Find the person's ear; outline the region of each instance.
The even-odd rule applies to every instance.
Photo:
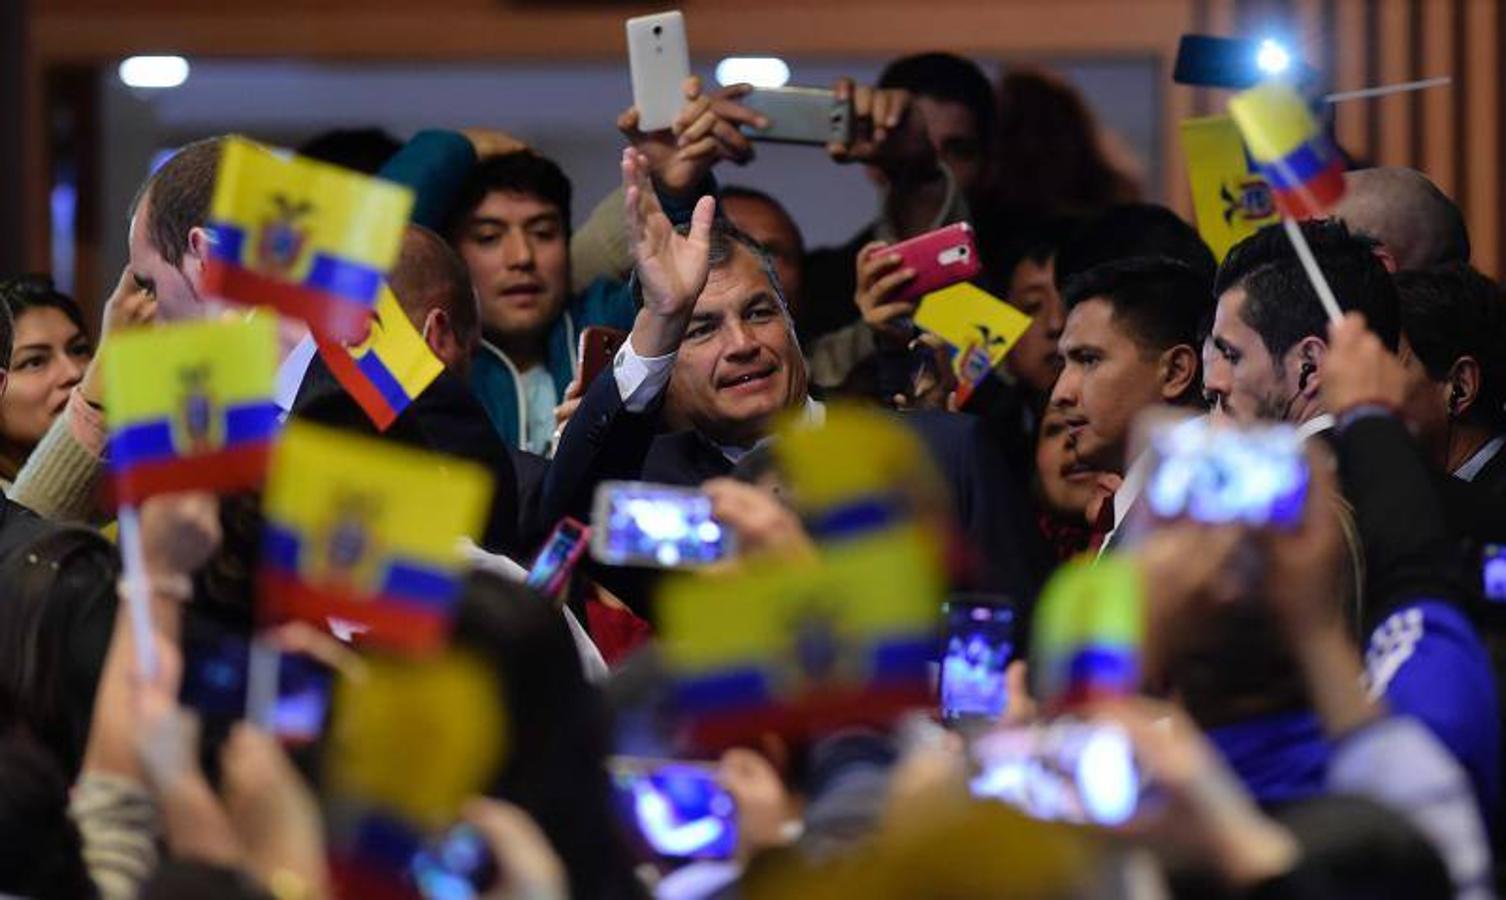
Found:
[[[1479,400],[1482,381],[1480,366],[1477,360],[1471,356],[1464,356],[1456,360],[1450,370],[1448,378],[1448,410],[1451,417],[1462,418]]]
[[[427,312],[420,331],[426,344],[436,357],[448,365],[459,352],[458,342],[451,327],[448,315],[443,309],[432,308]]]
[[[189,230],[187,247],[181,265],[183,272],[193,283],[197,284],[215,238],[214,234],[204,227],[196,226]]]
[[[1190,345],[1179,344],[1163,352],[1160,359],[1158,377],[1162,399],[1167,402],[1176,402],[1199,386],[1200,353]]]
[[[1372,250],[1373,255],[1377,257],[1388,273],[1394,275],[1399,271],[1400,267],[1398,261],[1389,248],[1382,244],[1377,244]]]
[[[1315,336],[1308,336],[1300,341],[1289,353],[1296,365],[1296,385],[1297,395],[1309,398],[1316,398],[1320,392],[1322,377],[1322,369],[1328,348],[1325,342]]]

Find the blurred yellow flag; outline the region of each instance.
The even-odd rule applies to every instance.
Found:
[[[505,761],[508,725],[503,690],[496,670],[470,654],[452,650],[441,656],[420,660],[368,657],[361,678],[343,678],[337,686],[326,771],[331,788],[338,796],[356,799],[389,810],[427,830],[438,831],[453,823],[462,804],[470,797],[485,792]]]

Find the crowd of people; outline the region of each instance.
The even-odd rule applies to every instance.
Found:
[[[870,171],[878,212],[843,246],[811,248],[780,198],[735,184],[739,166],[757,165],[745,85],[712,90],[692,77],[672,129],[644,133],[632,108],[621,114],[621,186],[580,219],[568,175],[542,152],[499,130],[424,130],[403,143],[372,130],[321,135],[303,154],[408,186],[416,199],[388,285],[444,371],[380,435],[293,322],[285,322],[275,398],[282,414],[475,461],[494,475],[495,495],[451,633],[495,675],[507,751],[453,820],[470,823],[495,865],[474,896],[506,898],[657,896],[1493,897],[1501,840],[1503,593],[1490,565],[1506,535],[1506,293],[1474,267],[1460,210],[1418,171],[1357,167],[1331,216],[1299,224],[1345,315],[1332,323],[1281,226],[1264,227],[1217,260],[1191,224],[1141,195],[1075,91],[1046,73],[1012,70],[996,85],[972,62],[943,52],[894,60],[874,85],[836,84],[853,109],[853,140],[810,152]],[[107,493],[109,398],[100,361],[120,332],[222,314],[202,285],[213,238],[208,216],[225,135],[186,144],[145,180],[132,204],[128,261],[96,327],[44,276],[0,280],[0,479],[0,894],[41,898],[404,896],[414,885],[336,864],[340,814],[320,738],[289,748],[254,720],[211,726],[180,701],[188,638],[209,628],[253,635],[260,495],[165,494],[141,505],[141,533],[154,632],[132,631]],[[1009,657],[1002,712],[962,729],[931,708],[817,734],[768,732],[698,760],[734,802],[735,845],[714,862],[647,855],[614,794],[609,764],[654,688],[660,570],[581,561],[562,612],[517,579],[562,519],[590,520],[597,486],[615,479],[698,488],[737,543],[732,567],[794,564],[827,551],[779,473],[775,425],[785,417],[819,429],[837,403],[881,409],[923,448],[946,519],[948,591],[1008,605],[1015,633],[1001,652],[981,629],[956,642],[985,702],[990,659]],[[1144,601],[1135,692],[1095,698],[1072,713],[1127,735],[1142,785],[1129,823],[1052,822],[971,795],[980,734],[1049,728],[1059,711],[1043,692],[1028,631],[1037,597],[1059,567],[1124,563]],[[1286,424],[1303,443],[1307,488],[1286,527],[1158,517],[1144,494],[1154,456],[1141,438],[1145,417],[1199,418],[1240,429]],[[891,246],[958,221],[971,224],[984,267],[976,282],[1032,318],[1028,329],[962,405],[947,350],[915,329],[914,269]],[[356,681],[369,662],[344,636],[292,622],[258,637]],[[581,332],[596,326],[628,333],[608,365],[588,383],[579,376]],[[141,641],[151,640],[159,667],[141,671]],[[668,829],[664,807],[641,813]]]

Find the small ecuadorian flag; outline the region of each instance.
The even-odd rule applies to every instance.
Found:
[[[1131,562],[1108,555],[1095,561],[1082,556],[1058,570],[1043,590],[1034,613],[1032,665],[1043,702],[1053,711],[1073,707],[1093,700],[1134,693],[1139,688],[1141,647],[1144,632],[1143,591],[1139,574]]]
[[[209,215],[213,238],[205,271],[205,290],[214,295],[242,303],[272,306],[282,314],[305,320],[316,333],[347,342],[362,342],[384,277],[395,260],[413,201],[411,191],[398,185],[311,160],[277,153],[245,139],[233,138],[225,143]]]
[[[276,364],[275,324],[268,318],[192,322],[131,330],[112,337],[104,358],[110,462],[120,503],[133,504],[158,493],[188,490],[228,491],[258,486],[264,476],[271,443],[278,429],[279,411],[272,398]]]
[[[344,388],[359,404],[380,430],[385,430],[402,412],[443,370],[443,365],[431,352],[418,331],[414,328],[389,288],[383,283],[377,302],[369,336],[365,342],[350,347],[322,337],[316,337],[320,352],[332,373]]]
[[[1292,86],[1278,82],[1266,82],[1235,95],[1229,102],[1229,110],[1262,174],[1274,190],[1277,203],[1283,214],[1296,220],[1319,216],[1342,197],[1345,188],[1343,179],[1344,161],[1319,127],[1310,109]]]
[[[1279,219],[1271,186],[1259,173],[1250,170],[1250,162],[1233,119],[1226,115],[1185,119],[1180,124],[1198,230],[1218,260],[1222,260],[1233,245]]]
[[[330,617],[365,625],[364,641],[414,652],[432,650],[443,644],[464,571],[461,538],[476,538],[491,500],[491,475],[474,464],[295,421],[285,428],[274,453],[265,496],[265,524],[260,582],[262,615],[269,620],[303,619],[323,626]]]
[[[846,724],[882,724],[902,711],[931,702],[927,663],[934,658],[943,582],[933,545],[911,526],[823,548],[821,559],[805,564],[768,564],[730,575],[683,575],[667,583],[659,599],[661,648],[672,678],[674,705],[689,721],[692,739],[705,748],[721,747],[768,732],[804,737]]]

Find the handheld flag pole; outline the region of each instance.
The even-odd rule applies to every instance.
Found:
[[[1425,79],[1326,94],[1321,98],[1323,102],[1336,103],[1351,100],[1372,98],[1394,94],[1450,85],[1452,81],[1451,76],[1439,76]]]
[[[158,664],[150,599],[150,584],[146,573],[138,510],[133,504],[123,504],[118,511],[119,539],[123,565],[122,583],[135,645],[137,661],[141,676],[148,681],[156,678]]]
[[[1331,322],[1339,322],[1343,315],[1336,298],[1306,240],[1297,221],[1289,217],[1282,217],[1283,227],[1299,259],[1306,274]]]

